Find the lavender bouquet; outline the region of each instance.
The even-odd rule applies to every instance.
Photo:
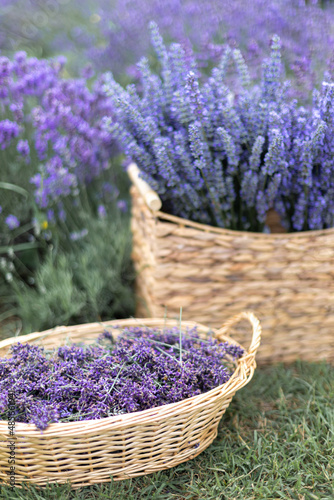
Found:
[[[269,209],[274,208],[281,217],[282,224],[290,231],[327,228],[334,226],[334,171],[333,167],[334,137],[333,121],[334,111],[334,83],[323,83],[321,91],[314,90],[312,108],[306,109],[286,96],[288,83],[281,83],[281,45],[278,36],[273,36],[270,57],[263,63],[261,85],[252,84],[247,67],[239,50],[228,48],[208,79],[202,78],[194,60],[177,43],[166,48],[155,23],[151,23],[152,42],[161,66],[160,74],[152,74],[147,59],[143,58],[138,65],[141,75],[140,92],[132,84],[123,90],[110,73],[105,88],[114,106],[114,117],[105,119],[105,125],[112,136],[118,139],[126,154],[138,164],[143,178],[161,196],[164,211],[191,220],[230,229],[257,231],[266,231],[266,216]],[[238,74],[238,79],[230,89],[225,82],[229,60],[234,61]]]
[[[32,423],[42,430],[52,422],[60,422],[102,418],[119,414],[140,411],[189,398],[206,392],[228,381],[235,368],[234,361],[243,355],[243,348],[226,342],[222,344],[212,338],[201,339],[195,327],[182,334],[178,328],[159,330],[142,327],[127,327],[115,341],[108,331],[101,336],[97,345],[83,346],[77,344],[61,347],[56,350],[47,351],[37,346],[17,343],[11,347],[11,357],[0,359],[0,419],[6,420],[9,411],[10,399],[9,394],[15,394],[15,420],[19,422]]]

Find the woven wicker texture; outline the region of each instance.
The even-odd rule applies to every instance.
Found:
[[[255,355],[260,343],[261,331],[260,323],[252,313],[244,312],[234,317],[219,330],[215,330],[213,334],[222,341],[235,342],[225,335],[238,323],[243,320],[250,321],[252,328],[252,339],[251,346],[246,354],[236,362],[236,370],[228,382],[204,394],[179,402],[144,411],[100,419],[77,422],[52,424],[42,433],[32,424],[16,423],[15,430],[15,462],[16,483],[25,482],[38,485],[44,485],[48,482],[63,483],[70,480],[73,488],[110,481],[112,474],[114,481],[151,473],[172,467],[182,462],[192,459],[209,446],[216,436],[218,424],[236,391],[246,385],[252,377],[256,366]],[[63,345],[68,342],[92,342],[102,331],[111,326],[118,327],[145,325],[151,327],[175,326],[179,323],[171,320],[145,319],[133,319],[66,327],[60,327],[44,332],[13,338],[0,342],[0,357],[7,356],[10,344],[18,342],[34,342],[47,348]],[[8,443],[10,439],[7,421],[0,421],[0,482],[4,483],[8,481],[7,473],[9,452]],[[202,325],[186,321],[182,323],[182,330],[197,325],[200,334],[204,335],[210,330]],[[119,331],[114,329],[110,332],[116,336]]]
[[[284,234],[268,234],[232,231],[199,224],[150,209],[136,184],[131,187],[132,201],[133,258],[136,270],[137,316],[162,317],[167,306],[168,317],[176,317],[180,307],[183,307],[183,318],[191,318],[216,328],[224,321],[225,311],[251,310],[260,318],[263,329],[263,339],[257,358],[259,363],[291,362],[299,358],[304,360],[313,361],[324,359],[334,362],[334,229]],[[237,333],[235,338],[245,346],[247,341],[243,335]]]

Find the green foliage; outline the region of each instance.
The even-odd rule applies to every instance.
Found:
[[[67,250],[56,248],[50,249],[46,259],[42,262],[34,277],[34,287],[21,281],[14,284],[17,295],[17,315],[22,319],[24,332],[41,330],[61,324],[69,324],[89,322],[117,317],[125,317],[133,314],[133,293],[131,287],[133,276],[130,261],[131,243],[130,232],[128,226],[128,217],[121,217],[118,213],[104,219],[89,218],[87,222],[87,235],[77,241],[72,241]]]
[[[56,216],[53,222],[48,222],[44,213],[36,208],[33,200],[31,185],[24,183],[33,203],[28,204],[23,192],[17,192],[20,187],[9,183],[8,178],[0,184],[0,189],[7,195],[6,210],[10,213],[12,207],[21,206],[23,211],[26,202],[26,218],[30,221],[16,229],[2,235],[2,246],[0,246],[0,338],[17,332],[17,321],[14,319],[14,326],[8,330],[8,320],[11,316],[20,320],[22,324],[21,333],[27,333],[34,330],[40,331],[61,324],[73,324],[131,316],[134,312],[134,299],[132,287],[134,275],[131,263],[131,236],[129,226],[129,212],[123,214],[117,206],[118,199],[129,204],[129,181],[120,164],[122,158],[113,158],[110,167],[100,178],[96,179],[86,188],[82,186],[78,195],[74,198],[64,200],[65,221]],[[36,165],[26,165],[27,173],[21,174],[31,176]],[[108,183],[116,189],[114,193],[105,192],[105,187]],[[13,163],[3,165],[9,176]],[[99,213],[99,206],[104,206],[105,213]],[[20,167],[16,177],[21,180]]]
[[[169,470],[138,478],[72,490],[66,485],[18,490],[12,493],[5,487],[1,493],[2,500],[51,500],[55,499],[88,500],[116,498],[120,500],[259,500],[290,500],[332,500],[334,496],[334,411],[332,403],[334,399],[334,368],[324,363],[297,363],[287,368],[282,365],[258,370],[250,384],[238,392],[222,421],[217,439],[207,450],[194,459]]]

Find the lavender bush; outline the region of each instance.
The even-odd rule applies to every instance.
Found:
[[[65,61],[62,57],[55,61],[41,60],[34,58],[28,58],[24,52],[18,52],[13,61],[3,56],[0,60],[0,84],[1,114],[3,118],[0,122],[0,146],[6,156],[8,148],[14,149],[14,155],[21,157],[26,164],[32,164],[31,168],[23,169],[30,175],[32,170],[41,170],[31,178],[25,177],[25,189],[31,181],[36,187],[36,202],[42,209],[51,208],[67,196],[77,194],[81,185],[85,185],[101,175],[104,170],[110,168],[109,160],[112,152],[112,143],[100,124],[101,117],[107,112],[112,113],[110,102],[101,91],[101,81],[97,80],[90,92],[85,78],[77,79],[63,79],[61,72]],[[18,170],[11,167],[1,179],[6,180],[6,176],[14,180]],[[4,157],[4,163],[12,163],[11,158]]]
[[[87,198],[86,189],[94,192],[96,211],[104,198],[115,203],[119,193],[115,185],[117,175],[110,160],[114,153],[113,142],[101,126],[101,116],[112,112],[110,101],[101,90],[102,80],[97,80],[90,91],[85,79],[65,79],[62,75],[64,58],[52,61],[28,58],[24,52],[18,52],[12,60],[4,56],[0,58],[0,154],[2,166],[0,189],[2,193],[0,223],[2,245],[9,244],[14,234],[24,232],[23,228],[37,228],[37,232],[55,225],[57,220],[64,221],[69,210],[76,210],[83,198]],[[103,179],[103,183],[99,187],[99,194],[94,181]]]
[[[232,229],[256,231],[267,230],[265,223],[268,210],[274,208],[279,214],[285,227],[291,231],[328,228],[334,225],[333,115],[334,83],[324,83],[321,92],[314,90],[312,109],[305,109],[286,96],[287,84],[281,83],[281,46],[279,37],[273,36],[270,58],[264,61],[260,86],[252,84],[240,50],[227,48],[219,65],[213,69],[210,77],[202,83],[194,59],[190,58],[179,44],[173,44],[167,50],[156,25],[151,23],[152,42],[161,66],[160,75],[153,74],[145,58],[137,65],[141,75],[141,93],[132,84],[125,90],[110,76],[105,88],[113,103],[116,118],[106,118],[106,128],[118,139],[127,155],[137,162],[144,178],[161,196],[164,211],[195,221]],[[230,90],[225,83],[226,69],[230,58],[234,61],[239,74],[238,83]]]
[[[40,429],[45,429],[49,423],[103,418],[123,413],[129,413],[180,401],[206,392],[226,382],[234,371],[233,361],[241,357],[244,351],[238,346],[226,343],[220,343],[214,338],[200,339],[196,327],[180,334],[178,328],[161,331],[142,327],[125,328],[116,342],[108,331],[100,339],[100,345],[84,346],[77,345],[65,346],[49,352],[37,346],[17,343],[11,347],[11,357],[0,359],[0,419],[7,419],[10,392],[15,394],[15,418],[17,422],[33,423]]]
[[[127,188],[112,141],[101,125],[101,117],[111,112],[111,103],[102,90],[102,80],[98,79],[90,85],[91,71],[79,79],[64,79],[64,58],[49,60],[30,58],[23,52],[18,52],[12,59],[0,56],[0,157],[1,161],[0,206],[0,289],[15,288],[16,313],[25,321],[25,327],[51,327],[61,319],[66,323],[72,319],[91,320],[116,314],[132,314],[129,257],[130,238],[128,228],[126,196]],[[108,236],[103,239],[108,248],[95,241],[108,231]],[[95,258],[100,263],[86,269]],[[57,274],[70,278],[59,282]],[[73,301],[58,300],[70,295]],[[43,301],[44,309],[34,306]],[[96,284],[87,286],[90,279]],[[128,300],[123,297],[127,292]],[[69,288],[65,291],[65,282]]]

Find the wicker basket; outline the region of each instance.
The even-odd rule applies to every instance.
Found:
[[[215,327],[222,323],[224,310],[228,309],[235,313],[241,310],[252,310],[260,318],[263,329],[263,341],[257,357],[258,363],[291,362],[299,358],[310,361],[325,360],[334,362],[334,229],[282,234],[269,234],[233,231],[212,227],[169,215],[160,211],[161,203],[158,197],[138,176],[138,168],[133,164],[128,170],[133,184],[131,189],[132,203],[133,258],[137,274],[136,285],[138,301],[136,315],[158,317],[163,315],[167,306],[168,317],[175,317],[182,305],[184,319],[195,318],[202,323]],[[246,346],[246,340],[241,334],[235,338]]]
[[[248,352],[235,363],[236,370],[228,382],[206,393],[178,402],[139,412],[95,420],[52,424],[42,433],[32,424],[16,423],[15,430],[15,473],[16,483],[25,482],[36,485],[71,482],[72,488],[110,481],[112,476],[115,481],[151,473],[172,467],[195,457],[210,445],[216,436],[218,424],[236,391],[246,385],[252,377],[256,366],[255,355],[260,343],[261,331],[260,323],[252,313],[244,312],[231,319],[220,330],[214,331],[214,335],[222,341],[235,342],[225,335],[234,325],[243,320],[248,320],[252,327],[252,342]],[[179,323],[172,320],[151,319],[139,320],[131,319],[66,327],[60,327],[44,332],[13,338],[0,342],[0,357],[6,356],[10,345],[17,342],[37,342],[47,348],[63,345],[68,341],[89,343],[109,326],[119,327],[144,325],[153,327],[174,326]],[[7,474],[9,451],[8,440],[12,439],[8,433],[8,425],[6,421],[0,421],[0,483],[7,484],[8,478]],[[203,325],[186,321],[181,324],[183,329],[197,325],[199,333],[204,335],[209,329]]]

